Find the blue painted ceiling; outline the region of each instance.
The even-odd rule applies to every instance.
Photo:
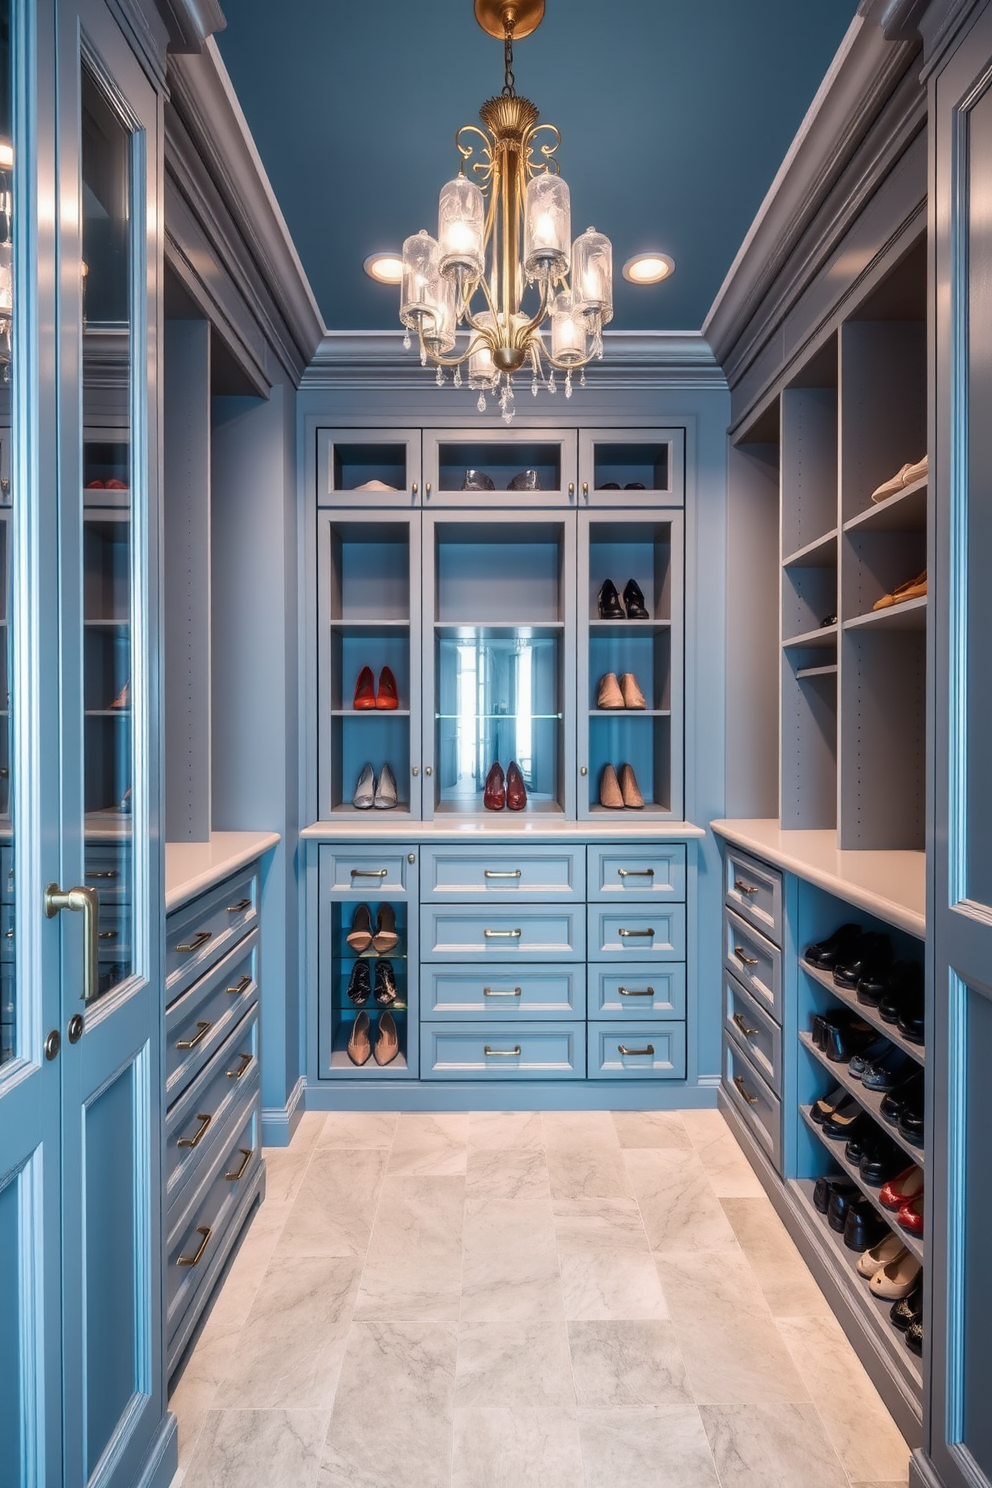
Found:
[[[856,0],[594,0],[549,0],[541,29],[515,46],[516,85],[562,133],[561,170],[571,189],[573,234],[592,224],[613,240],[617,285],[614,330],[698,329],[856,10]],[[230,0],[219,47],[329,329],[397,329],[397,289],[372,284],[361,267],[368,252],[401,246],[404,236],[423,227],[436,233],[437,192],[458,168],[453,136],[503,84],[502,46],[477,26],[471,0],[298,0],[274,8],[270,0]],[[649,247],[671,253],[678,267],[670,282],[636,289],[619,278],[623,260]]]

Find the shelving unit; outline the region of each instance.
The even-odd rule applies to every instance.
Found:
[[[347,1075],[363,1082],[415,1078],[418,1066],[416,1030],[419,1001],[417,982],[417,955],[418,933],[415,910],[402,892],[391,893],[387,887],[371,898],[376,888],[368,887],[369,898],[362,900],[360,881],[354,880],[355,892],[328,892],[320,907],[318,1053],[320,1077]],[[370,1016],[370,1040],[374,1050],[383,1011],[393,1016],[399,1040],[399,1053],[389,1064],[379,1065],[372,1054],[364,1065],[356,1065],[348,1053],[348,1043],[356,1019],[363,1009]],[[358,954],[346,941],[359,905],[368,904],[374,929],[380,908],[387,903],[394,909],[398,939],[395,949],[380,954],[371,949]],[[397,1000],[385,1008],[374,1000],[376,962],[389,962],[397,988]],[[348,998],[348,988],[357,960],[368,964],[372,990],[368,1000],[361,1008]]]

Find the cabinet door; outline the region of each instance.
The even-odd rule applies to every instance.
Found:
[[[614,428],[610,430],[582,430],[579,435],[579,507],[629,508],[677,505],[684,503],[685,429],[635,429]]]
[[[426,430],[423,436],[424,505],[431,508],[456,506],[465,510],[522,508],[576,506],[576,435],[574,430],[520,429],[490,429],[484,432],[461,429]]]
[[[418,506],[421,500],[421,433],[413,429],[321,429],[316,430],[317,507],[328,506],[368,509],[370,514],[379,509]]]

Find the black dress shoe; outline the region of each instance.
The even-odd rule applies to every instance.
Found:
[[[880,1115],[892,1125],[898,1125],[905,1105],[909,1103],[922,1111],[923,1097],[923,1075],[921,1071],[916,1071],[884,1096],[880,1104]]]
[[[889,1315],[892,1325],[900,1331],[905,1333],[914,1322],[922,1320],[923,1302],[923,1285],[922,1278],[913,1291],[893,1304]]]
[[[848,1097],[839,1107],[823,1120],[822,1129],[826,1136],[836,1139],[848,1139],[857,1128],[857,1123],[863,1123],[868,1120],[859,1104],[852,1097]]]
[[[852,1016],[842,1020],[829,1018],[824,1019],[826,1027],[826,1042],[824,1051],[828,1060],[837,1063],[849,1063],[853,1055],[873,1042],[875,1038],[875,1030],[868,1024]]]
[[[866,985],[871,985],[887,974],[893,959],[892,945],[889,936],[881,933],[870,932],[865,934],[855,944],[849,958],[837,960],[833,968],[833,981],[839,986],[853,990],[857,988],[860,981],[865,980]]]
[[[915,1098],[907,1099],[904,1103],[898,1121],[898,1129],[901,1136],[915,1147],[920,1148],[924,1147],[924,1112],[921,1086],[918,1102]]]
[[[924,1331],[922,1317],[912,1321],[906,1331],[905,1337],[907,1346],[912,1353],[919,1357],[922,1356],[923,1350]]]
[[[814,1207],[824,1215],[828,1213],[832,1196],[835,1190],[842,1193],[848,1198],[852,1197],[857,1191],[856,1185],[846,1178],[837,1176],[822,1176],[816,1180],[813,1197]]]
[[[832,1183],[827,1213],[829,1227],[838,1233],[844,1232],[848,1210],[853,1203],[860,1202],[860,1192],[853,1183]]]
[[[371,992],[371,981],[368,961],[364,959],[357,959],[353,965],[347,990],[347,995],[353,1004],[360,1007],[368,1002]]]
[[[878,1058],[867,1064],[862,1074],[862,1082],[866,1088],[878,1092],[887,1092],[903,1081],[908,1073],[912,1062],[909,1055],[893,1046],[888,1051]]]
[[[823,1016],[819,1014],[813,1014],[811,1020],[811,1034],[812,1040],[815,1046],[822,1051],[826,1046],[826,1031]]]
[[[810,1118],[814,1123],[819,1125],[841,1105],[849,1097],[849,1093],[842,1087],[837,1087],[831,1094],[815,1101],[810,1109]]]
[[[612,581],[608,579],[603,584],[599,592],[598,599],[599,617],[605,619],[625,619],[625,612],[618,592]]]
[[[629,579],[623,592],[623,597],[626,607],[626,614],[628,619],[642,619],[649,618],[644,602],[644,595],[635,580]]]
[[[850,950],[856,938],[862,933],[860,925],[849,923],[843,925],[828,938],[822,941],[808,945],[804,952],[804,958],[809,964],[821,969],[831,969],[840,955],[846,955]]]
[[[878,1128],[866,1115],[862,1122],[856,1124],[855,1128],[845,1143],[845,1158],[855,1167],[859,1167],[861,1159],[864,1154],[866,1146],[870,1144]]]
[[[904,1004],[915,996],[922,996],[924,982],[922,965],[915,962],[898,962],[891,968],[886,989],[879,1002],[879,1012],[884,1021],[893,1024],[897,1023]]]
[[[925,1041],[925,1006],[924,991],[922,982],[918,989],[909,990],[902,996],[897,1022],[898,1029],[908,1041],[918,1045],[923,1045]]]
[[[844,1244],[849,1249],[862,1252],[879,1243],[889,1231],[889,1227],[872,1206],[869,1200],[863,1199],[848,1206],[844,1231]]]
[[[848,1066],[849,1073],[856,1078],[861,1079],[866,1066],[883,1058],[895,1047],[890,1040],[883,1035],[879,1035],[876,1039],[852,1056]]]
[[[864,1145],[859,1164],[859,1171],[864,1182],[872,1187],[879,1188],[885,1183],[903,1171],[905,1167],[905,1155],[899,1146],[877,1128],[877,1137],[873,1135]]]

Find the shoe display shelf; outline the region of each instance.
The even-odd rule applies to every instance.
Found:
[[[334,429],[319,428],[316,432],[317,497],[319,506],[340,506],[355,509],[409,508],[420,504],[421,434],[419,430],[398,428]]]
[[[84,438],[83,451],[83,508],[121,509],[128,510],[131,502],[130,481],[131,451],[126,429],[112,426],[98,427],[88,424]]]

